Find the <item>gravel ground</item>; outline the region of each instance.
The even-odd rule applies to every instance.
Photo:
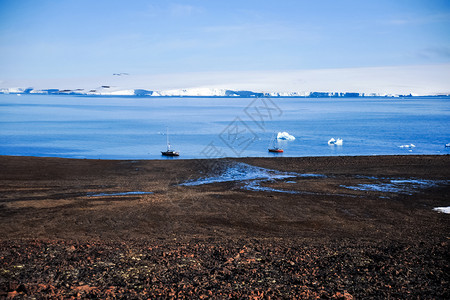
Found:
[[[0,298],[201,298],[262,298],[387,299],[391,298],[426,299],[449,299],[449,215],[433,211],[434,207],[449,206],[450,156],[407,156],[227,159],[216,161],[191,160],[148,161],[73,160],[67,158],[0,157]],[[234,175],[238,163],[239,176],[260,170],[263,174],[294,174],[288,178],[235,180],[201,185],[185,186],[179,184],[207,177],[222,178],[224,173]],[[247,186],[260,187],[250,191]]]

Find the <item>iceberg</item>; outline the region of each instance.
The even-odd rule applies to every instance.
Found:
[[[333,138],[331,138],[328,142],[329,145],[336,145],[340,146],[343,145],[343,139],[338,138],[337,140]]]
[[[277,137],[277,139],[290,141],[294,141],[295,139],[295,137],[286,132],[278,132]]]
[[[417,147],[413,144],[407,144],[398,146],[400,148],[412,148]]]

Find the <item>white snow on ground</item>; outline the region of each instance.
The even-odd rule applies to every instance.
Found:
[[[104,95],[108,93],[130,94],[129,90],[139,90],[156,91],[161,95],[185,95],[198,96],[223,95],[225,90],[262,92],[268,93],[272,96],[307,96],[312,92],[323,92],[327,93],[342,92],[365,93],[365,95],[377,95],[381,96],[392,95],[450,95],[450,64],[441,64],[439,65],[399,66],[363,68],[330,69],[308,70],[216,72],[207,72],[145,75],[130,74],[126,76],[115,76],[111,74],[103,77],[89,78],[34,79],[26,80],[13,80],[6,78],[0,78],[0,91],[13,93],[22,91],[27,88],[31,88],[37,91],[48,89],[63,89],[74,90],[79,89],[87,93],[92,90]],[[100,86],[110,86],[109,90],[105,89],[97,91]]]
[[[6,93],[4,94],[13,93],[22,93],[26,90],[23,88],[11,87],[13,88],[0,88],[0,93]]]
[[[448,207],[437,207],[432,210],[442,213],[449,214],[450,214],[450,206]]]
[[[226,96],[226,91],[225,89],[203,88],[190,88],[192,89],[171,90],[156,92],[160,96]]]

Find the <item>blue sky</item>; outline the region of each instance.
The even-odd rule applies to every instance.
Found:
[[[40,0],[0,0],[0,79],[75,77],[102,76],[118,72],[127,72],[133,74],[149,74],[199,72],[291,70],[441,64],[450,62],[450,0],[385,0],[369,1],[353,0],[207,1],[146,1],[134,0],[120,1],[62,0],[58,1]]]

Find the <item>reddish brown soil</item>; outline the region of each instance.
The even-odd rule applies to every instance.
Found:
[[[154,298],[161,297],[212,298],[244,297],[267,298],[449,298],[449,234],[450,216],[431,210],[438,206],[449,206],[450,156],[319,157],[315,158],[245,158],[232,160],[282,171],[323,174],[325,178],[296,178],[263,183],[267,187],[298,192],[294,194],[286,193],[242,190],[241,183],[229,182],[197,186],[178,186],[181,182],[202,177],[209,171],[224,168],[230,161],[179,160],[135,161],[81,160],[0,156],[0,297],[78,298]],[[397,178],[434,180],[440,184],[406,193],[396,193],[352,190],[342,187],[381,182]],[[153,192],[151,194],[89,196],[131,191]]]

